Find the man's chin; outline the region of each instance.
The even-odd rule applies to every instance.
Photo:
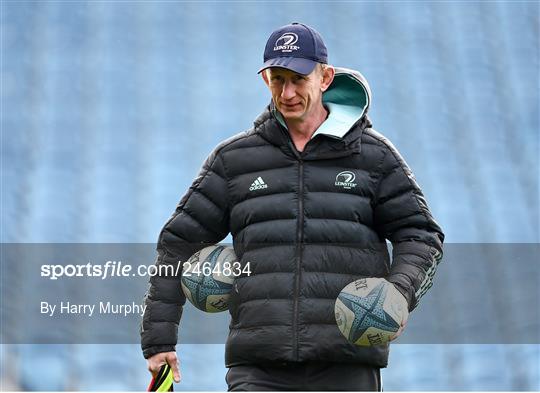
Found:
[[[299,120],[302,118],[303,114],[303,112],[295,111],[281,111],[281,113],[284,119],[287,120]]]

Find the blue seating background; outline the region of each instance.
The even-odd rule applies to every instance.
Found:
[[[80,242],[152,243],[207,155],[220,140],[248,128],[270,99],[256,71],[261,63],[263,46],[272,29],[295,20],[314,25],[325,38],[332,64],[361,70],[371,84],[374,98],[370,113],[375,128],[392,140],[412,168],[449,243],[539,243],[539,5],[535,2],[343,2],[321,3],[295,2],[66,2],[6,1],[1,4],[2,81],[1,92],[2,211],[1,243]],[[540,390],[540,345],[402,345],[393,345],[389,368],[384,370],[385,390]],[[138,345],[0,345],[0,382],[5,389],[46,390],[142,390],[149,380]],[[179,349],[184,380],[176,390],[224,390],[223,345],[181,345]],[[468,271],[457,272],[452,278],[456,284],[467,278]],[[24,301],[15,296],[1,299],[15,307]],[[485,281],[476,289],[479,296],[487,290]]]

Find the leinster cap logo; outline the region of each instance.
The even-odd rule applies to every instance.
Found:
[[[298,40],[297,34],[290,32],[288,32],[281,35],[275,42],[274,51],[291,52],[294,50],[298,50],[299,46],[294,45]]]
[[[356,187],[357,183],[354,183],[355,178],[355,174],[353,172],[349,171],[343,171],[337,174],[335,182],[335,186],[341,187],[345,189],[350,189]]]

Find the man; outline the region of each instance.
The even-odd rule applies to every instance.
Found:
[[[229,305],[231,320],[225,355],[229,390],[381,390],[380,368],[387,366],[388,346],[361,347],[350,344],[338,330],[334,315],[334,303],[340,291],[349,283],[361,277],[383,277],[394,284],[412,310],[429,287],[442,252],[443,233],[431,215],[421,191],[407,165],[390,142],[372,129],[367,113],[371,100],[369,85],[358,72],[328,66],[326,47],[320,35],[309,26],[293,23],[273,31],[266,45],[261,76],[272,94],[272,102],[250,130],[221,143],[204,163],[202,170],[159,236],[157,264],[176,264],[187,259],[201,247],[219,242],[230,232],[233,236],[235,252],[242,264],[250,263],[251,275],[236,277]],[[174,368],[176,382],[180,379],[175,351],[178,324],[185,299],[180,290],[179,277],[153,277],[146,301],[147,306],[142,325],[142,348],[153,374],[166,362]],[[393,256],[391,265],[385,239],[393,243]]]

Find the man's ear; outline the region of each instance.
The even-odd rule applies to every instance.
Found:
[[[261,71],[260,75],[261,75],[266,85],[269,86],[269,82],[267,74],[267,70],[266,69],[262,71]]]
[[[322,92],[326,91],[331,84],[334,78],[335,74],[335,68],[329,65],[324,68],[323,73],[322,79],[323,79],[321,86],[321,90]]]

